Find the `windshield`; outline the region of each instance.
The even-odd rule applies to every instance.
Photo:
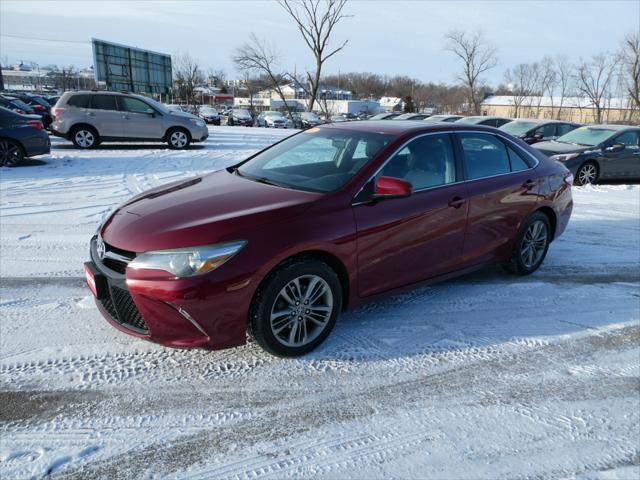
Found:
[[[217,113],[217,110],[211,107],[201,107],[200,110],[201,112],[216,113]]]
[[[375,133],[314,128],[291,137],[261,153],[236,169],[239,175],[258,181],[301,190],[321,192],[328,192],[340,189],[386,145],[392,140],[393,136]]]
[[[12,102],[14,105],[22,110],[27,111],[32,111],[32,108],[27,104],[19,99],[15,98],[9,98],[8,100]]]
[[[277,116],[282,117],[283,115],[281,112],[277,111],[268,111],[263,115],[268,116]]]
[[[515,122],[510,122],[498,128],[514,136],[521,135],[525,133],[540,124],[536,122],[529,122],[513,121]]]
[[[372,118],[371,116],[371,120],[380,120],[385,119],[390,116],[392,115],[388,113],[381,113],[376,115],[375,114]],[[396,115],[395,115],[393,116],[398,116]]]
[[[242,109],[234,109],[233,111],[233,115],[239,117],[250,117],[250,115],[249,111]]]
[[[471,117],[465,117],[458,120],[457,119],[457,123],[476,124],[482,121],[488,117],[477,116],[473,116]]]
[[[615,132],[614,130],[590,128],[591,127],[580,127],[560,137],[556,140],[557,142],[577,144],[584,146],[596,146],[610,138]]]
[[[311,112],[303,112],[301,115],[301,117],[308,120],[319,121],[320,119],[315,113]]]

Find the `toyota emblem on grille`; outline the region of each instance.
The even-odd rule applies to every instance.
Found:
[[[98,237],[96,243],[96,251],[98,256],[101,260],[105,258],[106,249],[105,245],[101,237]]]

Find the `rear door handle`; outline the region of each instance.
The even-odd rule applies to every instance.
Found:
[[[522,185],[522,187],[528,190],[531,190],[536,184],[536,182],[532,180],[526,180]]]
[[[449,206],[457,209],[461,207],[466,201],[466,200],[460,197],[456,196],[451,199],[448,203]]]

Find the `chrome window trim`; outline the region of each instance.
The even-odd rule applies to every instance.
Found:
[[[426,132],[411,138],[405,142],[390,154],[386,161],[364,182],[362,187],[358,191],[353,198],[352,201],[358,196],[369,182],[378,175],[393,158],[397,154],[411,142],[424,136],[442,134],[471,133],[478,133],[487,135],[491,135],[499,140],[504,140],[510,143],[513,149],[515,147],[517,153],[523,152],[536,163],[527,169],[523,170],[515,171],[471,179],[466,179],[459,181],[444,184],[430,187],[426,187],[412,191],[412,194],[434,189],[464,183],[473,182],[480,180],[504,176],[533,170],[539,166],[540,160],[532,154],[510,139],[489,131],[467,130],[445,130],[447,131]],[[353,206],[369,203],[370,200],[352,203]],[[464,163],[464,156],[461,161]]]

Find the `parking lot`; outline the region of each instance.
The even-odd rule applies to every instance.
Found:
[[[223,168],[288,135],[293,131],[211,126],[209,139],[182,152],[151,144],[105,144],[94,150],[81,151],[54,137],[51,154],[27,161],[23,167],[0,169],[0,262],[2,321],[0,325],[0,402],[4,405],[0,431],[0,477],[149,478],[159,473],[187,478],[378,478],[401,477],[432,478],[523,477],[569,478],[601,471],[624,478],[640,475],[637,441],[640,434],[640,186],[608,185],[574,188],[575,211],[566,233],[552,244],[543,267],[530,277],[513,277],[496,268],[375,302],[343,316],[328,341],[312,354],[293,360],[277,359],[253,345],[217,352],[167,349],[121,334],[103,321],[82,278],[82,265],[88,255],[88,241],[109,211],[132,195],[166,182]]]

